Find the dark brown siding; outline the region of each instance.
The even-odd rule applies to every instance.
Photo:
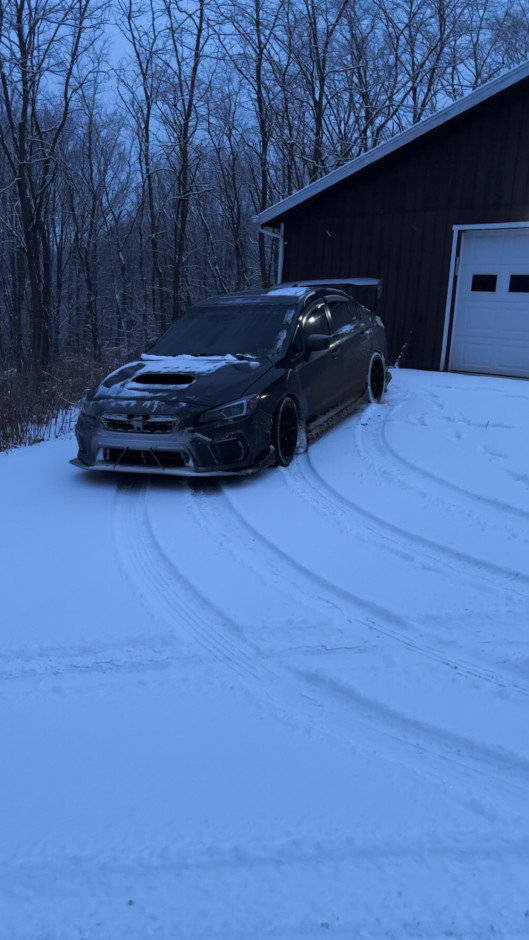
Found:
[[[285,281],[313,277],[380,276],[384,281],[383,294],[376,307],[387,325],[391,361],[395,360],[407,339],[411,338],[402,364],[413,368],[439,369],[448,284],[453,225],[500,223],[529,220],[529,78],[480,104],[312,198],[275,221],[285,221],[285,261],[283,275]]]

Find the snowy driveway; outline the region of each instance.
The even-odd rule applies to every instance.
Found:
[[[529,938],[529,384],[518,380],[397,371],[384,404],[362,408],[286,468],[240,482],[186,484],[185,480],[79,473],[68,464],[74,443],[63,440],[0,456],[1,540],[0,940],[305,940],[328,937],[345,940]]]

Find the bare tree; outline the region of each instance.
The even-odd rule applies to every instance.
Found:
[[[529,14],[526,3],[507,0],[482,0],[478,4],[477,0],[465,6],[463,14],[463,28],[456,47],[457,64],[456,73],[456,84],[459,94],[477,87],[484,82],[493,78],[507,68],[524,61],[529,53]]]
[[[125,106],[132,118],[137,142],[139,168],[141,181],[140,226],[146,213],[148,221],[148,238],[151,260],[149,284],[147,278],[143,245],[140,250],[144,294],[142,307],[145,333],[149,330],[147,325],[152,316],[162,329],[167,323],[167,308],[164,272],[160,256],[160,221],[161,207],[157,202],[155,177],[157,169],[156,148],[156,126],[158,118],[158,105],[164,69],[161,49],[163,44],[161,19],[162,13],[154,1],[119,0],[120,15],[119,24],[131,47],[131,56],[120,70],[119,79]]]
[[[313,0],[302,0],[300,5],[291,5],[287,21],[289,54],[293,57],[298,72],[297,93],[299,111],[305,111],[305,132],[310,148],[306,154],[309,183],[326,173],[329,147],[325,146],[326,128],[326,113],[331,95],[331,80],[344,71],[341,57],[337,55],[337,45],[334,41],[343,19],[350,0],[324,0],[320,2]]]
[[[240,75],[233,76],[227,67],[217,77],[219,89],[208,115],[208,128],[211,150],[208,166],[210,170],[210,188],[214,191],[220,211],[216,214],[222,231],[222,241],[225,247],[222,253],[222,266],[215,261],[215,268],[225,272],[221,275],[224,290],[233,289],[239,290],[249,285],[251,277],[248,260],[248,244],[249,240],[248,221],[250,213],[246,159],[245,125],[240,107],[241,85]]]
[[[171,0],[163,0],[167,27],[165,52],[166,76],[161,97],[163,124],[168,141],[164,149],[166,160],[172,172],[171,212],[166,215],[171,217],[173,235],[172,246],[172,318],[180,316],[184,304],[183,287],[184,262],[187,240],[190,201],[194,194],[197,175],[201,160],[201,149],[199,143],[199,129],[206,126],[205,113],[201,106],[208,94],[209,82],[205,53],[209,38],[209,26],[206,20],[206,0],[182,3]]]
[[[249,165],[254,210],[260,212],[268,206],[270,189],[270,160],[276,115],[274,106],[275,90],[273,82],[273,63],[281,54],[277,33],[282,4],[277,0],[252,0],[248,4],[237,0],[231,0],[221,8],[226,21],[224,32],[220,36],[222,49],[232,65],[243,81],[247,93],[241,99],[241,106],[253,117],[255,130],[249,133],[247,143],[254,150],[255,161]],[[270,278],[269,256],[264,236],[259,232],[259,262],[261,282],[267,284]]]
[[[53,304],[52,251],[46,219],[50,188],[57,172],[56,153],[73,102],[81,86],[89,81],[92,67],[88,54],[102,26],[104,5],[88,0],[71,0],[65,3],[54,0],[4,0],[0,6],[0,145],[16,185],[30,289],[32,336],[32,357],[35,368],[45,367],[49,359]]]

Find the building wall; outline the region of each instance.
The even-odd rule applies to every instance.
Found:
[[[285,223],[285,257],[283,275],[285,281],[311,277],[382,276],[384,291],[376,306],[386,325],[392,363],[409,340],[402,364],[412,368],[439,369],[448,285],[453,225],[487,224],[529,220],[529,78],[497,95],[303,203],[278,220]],[[373,297],[366,294],[361,299],[373,305]]]

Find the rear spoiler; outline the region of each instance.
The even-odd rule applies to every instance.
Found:
[[[306,279],[278,284],[275,288],[286,287],[326,287],[345,288],[350,286],[367,287],[377,287],[377,298],[380,298],[382,291],[382,278],[366,277],[352,277],[350,278],[322,279]]]

